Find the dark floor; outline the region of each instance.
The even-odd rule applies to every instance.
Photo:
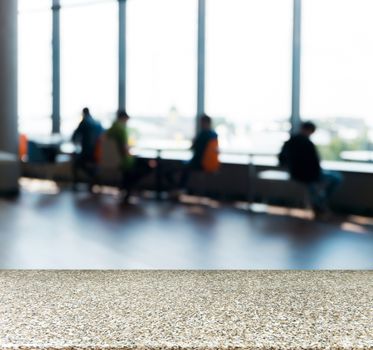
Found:
[[[203,204],[177,204],[167,201],[157,201],[150,199],[141,199],[125,208],[118,207],[118,197],[109,189],[102,195],[91,195],[84,192],[75,194],[68,190],[59,191],[51,184],[26,180],[23,184],[22,196],[14,200],[0,200],[0,268],[110,269],[123,269],[262,269],[373,269],[373,219],[358,217],[339,218],[327,223],[296,217],[306,213],[270,207],[271,214],[249,212],[245,207],[211,202]]]

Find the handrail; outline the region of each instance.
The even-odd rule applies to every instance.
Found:
[[[249,158],[244,162],[234,162],[243,165],[251,164],[258,165],[269,166],[273,167],[278,165],[277,160],[277,153],[271,152],[258,152],[253,150],[249,151],[238,151],[220,150],[220,155],[223,159],[230,156],[247,157]],[[344,172],[362,173],[369,174],[373,173],[373,164],[370,162],[344,161],[335,161],[325,160],[321,162],[323,167],[330,170],[336,170]],[[162,158],[162,153],[191,153],[191,149],[166,147],[142,147],[134,146],[132,149],[134,154],[148,151],[155,152],[157,157]],[[260,157],[272,160],[271,162],[259,162],[254,158],[260,158]],[[70,142],[63,142],[63,144],[74,145]],[[275,158],[277,162],[274,162]],[[72,150],[71,146],[70,150]]]
[[[277,156],[278,152],[260,152],[252,150],[253,151],[235,151],[223,150],[219,150],[220,155],[226,155],[247,156]],[[133,146],[132,149],[134,149],[142,151],[153,151],[162,153],[163,152],[191,152],[190,148],[187,149],[183,148],[174,148],[146,147],[141,147]]]

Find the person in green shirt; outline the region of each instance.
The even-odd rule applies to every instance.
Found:
[[[135,157],[130,153],[128,129],[127,125],[129,118],[128,114],[124,111],[118,111],[116,119],[108,130],[106,134],[108,138],[113,140],[117,144],[118,151],[121,156],[121,161],[120,166],[123,175],[122,186],[127,192],[123,199],[124,204],[128,203],[129,198],[135,185],[145,176],[150,173],[152,169],[156,167],[155,161],[150,161],[140,158]]]
[[[135,161],[134,157],[130,154],[129,145],[129,138],[128,133],[127,124],[129,117],[126,112],[122,111],[118,111],[117,118],[107,132],[107,136],[115,142],[117,146],[119,154],[121,155],[121,162],[120,166],[122,170],[126,172],[132,170],[134,166]]]

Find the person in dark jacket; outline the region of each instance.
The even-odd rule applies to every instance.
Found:
[[[292,136],[283,146],[279,157],[280,165],[287,168],[293,180],[303,183],[307,188],[309,192],[311,202],[316,215],[327,211],[329,198],[334,192],[340,183],[342,179],[341,175],[337,172],[322,170],[320,163],[320,158],[317,150],[314,144],[309,138],[316,130],[315,124],[311,122],[302,122],[299,133]]]
[[[91,190],[97,174],[96,154],[95,154],[98,141],[104,130],[99,122],[98,122],[92,117],[88,108],[84,108],[82,112],[82,120],[73,134],[72,139],[73,142],[80,147],[80,151],[74,155],[73,164],[73,188],[75,191],[78,178],[78,171],[81,170],[88,176],[90,181],[89,186]]]

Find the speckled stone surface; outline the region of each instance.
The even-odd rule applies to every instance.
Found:
[[[373,271],[340,272],[335,271],[166,271],[0,271],[0,349],[202,349],[373,349]]]

